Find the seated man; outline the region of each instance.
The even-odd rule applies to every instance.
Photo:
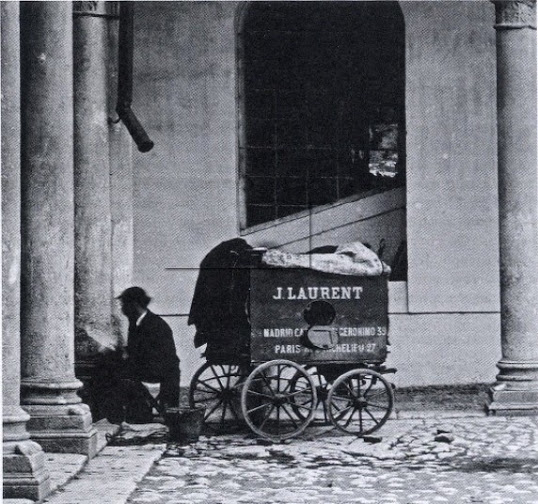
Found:
[[[179,387],[180,377],[179,362],[171,328],[162,318],[148,310],[147,307],[151,299],[141,287],[129,287],[118,298],[121,303],[122,312],[129,320],[127,351],[128,377],[141,382],[160,383],[159,400],[164,407],[179,407]]]

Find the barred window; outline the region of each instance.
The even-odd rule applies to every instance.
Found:
[[[240,115],[239,120],[239,156],[243,203],[242,228],[267,222],[351,196],[391,189],[405,184],[405,65],[404,28],[403,17],[397,2],[252,2],[245,14],[239,36]]]

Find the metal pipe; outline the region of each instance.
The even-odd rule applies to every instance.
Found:
[[[119,38],[118,49],[119,54],[118,87],[118,96],[116,110],[119,117],[123,122],[137,146],[140,152],[148,152],[153,148],[154,144],[151,140],[131,109],[133,84],[133,58],[134,36],[134,2],[128,1],[120,2]]]

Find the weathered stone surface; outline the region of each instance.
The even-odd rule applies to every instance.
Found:
[[[538,249],[538,222],[536,218],[538,210],[538,180],[536,176],[537,154],[537,98],[536,75],[536,2],[509,1],[495,2],[497,17],[496,33],[497,45],[497,96],[500,250],[501,310],[501,325],[502,357],[497,365],[500,371],[495,385],[491,388],[488,409],[492,414],[501,415],[534,414],[538,413],[538,346],[535,341],[538,330]]]
[[[21,287],[21,402],[32,418],[27,425],[32,435],[51,449],[81,450],[90,455],[95,451],[96,432],[92,429],[87,410],[81,410],[73,416],[68,413],[69,408],[81,402],[76,393],[81,384],[74,376],[74,191],[73,154],[73,82],[72,7],[70,3],[56,2],[26,2],[20,6],[21,38],[21,168],[22,172],[21,207],[22,222],[21,229],[22,256]]]
[[[36,500],[42,499],[50,493],[50,477],[44,463],[44,454],[41,448],[38,444],[31,441],[24,441],[16,445],[13,453],[3,455],[3,491],[4,497],[13,498],[30,498]]]
[[[99,351],[106,347],[113,348],[117,345],[111,324],[112,296],[110,183],[108,114],[108,70],[107,66],[108,50],[108,18],[92,15],[95,10],[83,12],[77,10],[74,15],[73,27],[74,85],[74,135],[75,211],[75,328],[77,361],[90,362],[98,356]],[[95,2],[97,11],[105,12],[105,2]]]
[[[2,91],[1,108],[2,220],[2,382],[3,450],[3,497],[19,497],[41,499],[50,492],[49,475],[44,466],[43,453],[39,445],[30,441],[26,426],[29,416],[20,406],[20,272],[21,246],[20,185],[21,181],[20,150],[20,45],[19,2],[1,2],[1,87]]]
[[[130,494],[135,490],[138,483],[160,457],[166,446],[162,445],[156,445],[121,447],[107,447],[89,463],[80,475],[46,501],[51,504],[78,504],[111,503],[118,504],[126,502]]]

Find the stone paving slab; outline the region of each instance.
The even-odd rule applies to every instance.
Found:
[[[166,447],[165,443],[157,445],[148,445],[121,447],[108,446],[95,458],[87,465],[85,469],[66,486],[48,498],[43,501],[52,504],[124,504],[129,495],[135,490],[138,483],[161,456]]]
[[[77,454],[57,453],[45,452],[45,466],[50,475],[50,481],[51,493],[53,493],[65,485],[77,475],[81,472],[88,462],[88,456]],[[119,430],[119,426],[108,422],[107,420],[101,420],[93,424],[97,431],[97,454],[103,450],[107,444],[107,435],[114,434]],[[3,499],[1,503],[10,504],[34,504],[34,501],[25,499]]]
[[[77,454],[55,453],[46,452],[45,455],[45,465],[51,477],[51,491],[53,492],[62,487],[66,484],[82,470],[88,462],[88,456]],[[107,435],[117,432],[120,429],[118,425],[111,424],[105,420],[94,423],[94,426],[98,432],[97,441],[97,453],[101,452],[107,444]]]
[[[47,498],[44,502],[68,504],[96,503],[101,504],[123,504],[136,487],[136,483],[148,472],[154,462],[159,459],[165,448],[165,444],[122,447],[107,446],[107,436],[118,432],[120,427],[104,421],[95,424],[98,431],[98,449],[100,453],[97,457],[88,462],[86,456],[67,454],[46,454],[48,467],[54,477],[52,488],[57,491]],[[122,424],[122,428],[125,433],[125,438],[132,440],[159,432],[166,431],[166,427],[160,424],[134,425]],[[63,487],[68,480],[73,480],[68,485]]]
[[[50,453],[45,453],[45,464],[50,476],[51,491],[53,492],[67,483],[83,469],[87,462],[87,456],[78,454]]]

